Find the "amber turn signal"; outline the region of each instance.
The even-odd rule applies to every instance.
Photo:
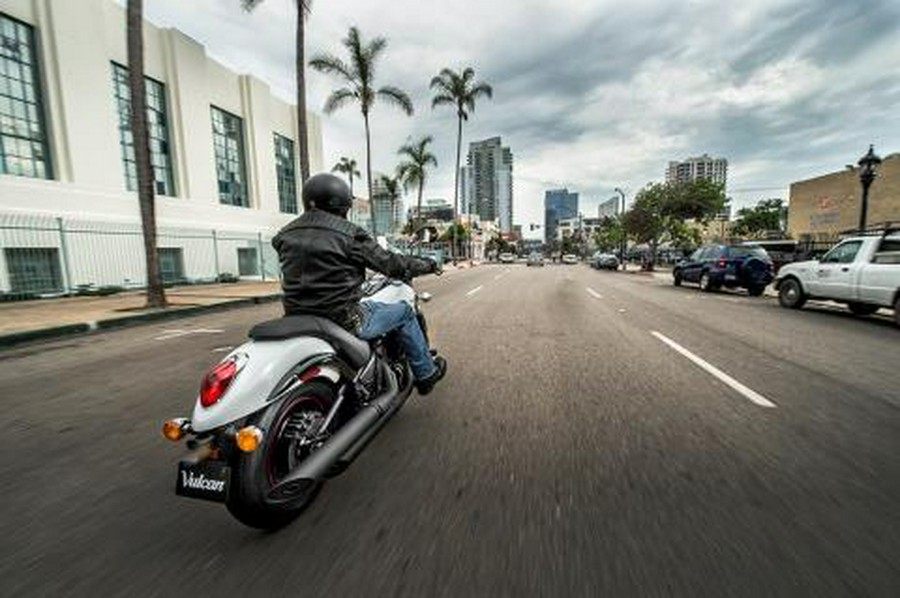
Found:
[[[172,419],[165,422],[163,426],[163,435],[169,440],[175,442],[181,440],[186,434],[186,430],[187,426],[185,426],[186,420],[180,418],[178,419]]]
[[[255,426],[247,426],[238,431],[236,438],[236,443],[239,449],[244,452],[252,452],[259,448],[263,438],[263,434],[261,430]]]

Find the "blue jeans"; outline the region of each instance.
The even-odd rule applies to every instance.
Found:
[[[412,307],[407,302],[387,303],[364,300],[361,304],[363,313],[358,337],[364,340],[373,340],[390,332],[396,330],[416,380],[422,380],[432,375],[436,368],[426,340]]]

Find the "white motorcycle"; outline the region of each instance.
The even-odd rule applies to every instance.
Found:
[[[246,525],[270,530],[289,524],[315,498],[325,480],[344,471],[408,399],[415,379],[400,344],[392,333],[370,343],[357,338],[330,320],[311,316],[290,316],[258,324],[248,333],[251,340],[232,351],[204,377],[192,417],[169,420],[162,426],[165,437],[173,441],[186,440],[190,452],[179,462],[176,489],[177,495],[223,502],[233,516]],[[403,301],[413,307],[427,340],[427,326],[418,304],[432,299],[428,293],[418,294],[408,284],[378,276],[367,281],[363,288],[364,300],[392,303]]]

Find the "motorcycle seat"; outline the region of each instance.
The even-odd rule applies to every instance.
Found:
[[[369,343],[355,336],[337,324],[325,318],[305,315],[294,315],[268,321],[255,325],[249,332],[249,337],[255,341],[267,341],[284,340],[297,337],[306,336],[326,341],[334,347],[340,356],[347,360],[348,364],[360,370],[369,360],[372,350]]]

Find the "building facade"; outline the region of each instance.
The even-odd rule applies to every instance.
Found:
[[[705,179],[725,185],[727,180],[728,161],[724,158],[714,158],[704,153],[702,156],[689,158],[683,161],[670,161],[666,173],[666,182],[688,182],[700,179]]]
[[[403,202],[401,198],[392,199],[382,181],[378,178],[373,185],[374,212],[375,220],[375,231],[378,236],[391,236],[397,234],[402,228],[404,223],[403,218]],[[371,227],[366,229],[371,231]]]
[[[858,168],[847,169],[791,184],[787,227],[790,235],[796,240],[829,241],[835,239],[841,232],[856,229],[859,225],[862,192]],[[877,169],[877,176],[870,188],[867,212],[868,225],[889,222],[900,224],[900,153],[888,155]]]
[[[497,220],[502,232],[512,231],[513,207],[513,156],[509,148],[503,146],[500,136],[485,140],[471,143],[466,163],[460,170],[460,184],[462,211],[479,215],[481,221]]]
[[[620,212],[620,197],[613,197],[598,204],[598,218],[601,219],[608,217],[615,218]]]
[[[88,285],[143,285],[145,280],[130,114],[124,7],[113,0],[0,0],[0,167],[0,214],[7,225],[0,226],[0,291],[53,291]],[[277,263],[267,240],[302,209],[299,200],[298,130],[295,107],[273,96],[267,84],[251,75],[236,74],[207,56],[204,47],[178,30],[159,28],[145,21],[144,32],[148,122],[161,262],[169,279],[213,279],[225,272],[250,276],[278,276]],[[323,170],[321,122],[313,113],[307,113],[311,171]],[[43,271],[41,288],[28,289],[29,272]],[[74,231],[91,231],[92,249]]]
[[[578,193],[571,193],[565,188],[561,189],[549,190],[545,191],[545,243],[549,243],[557,240],[557,229],[560,221],[577,217],[578,213],[579,201]]]

